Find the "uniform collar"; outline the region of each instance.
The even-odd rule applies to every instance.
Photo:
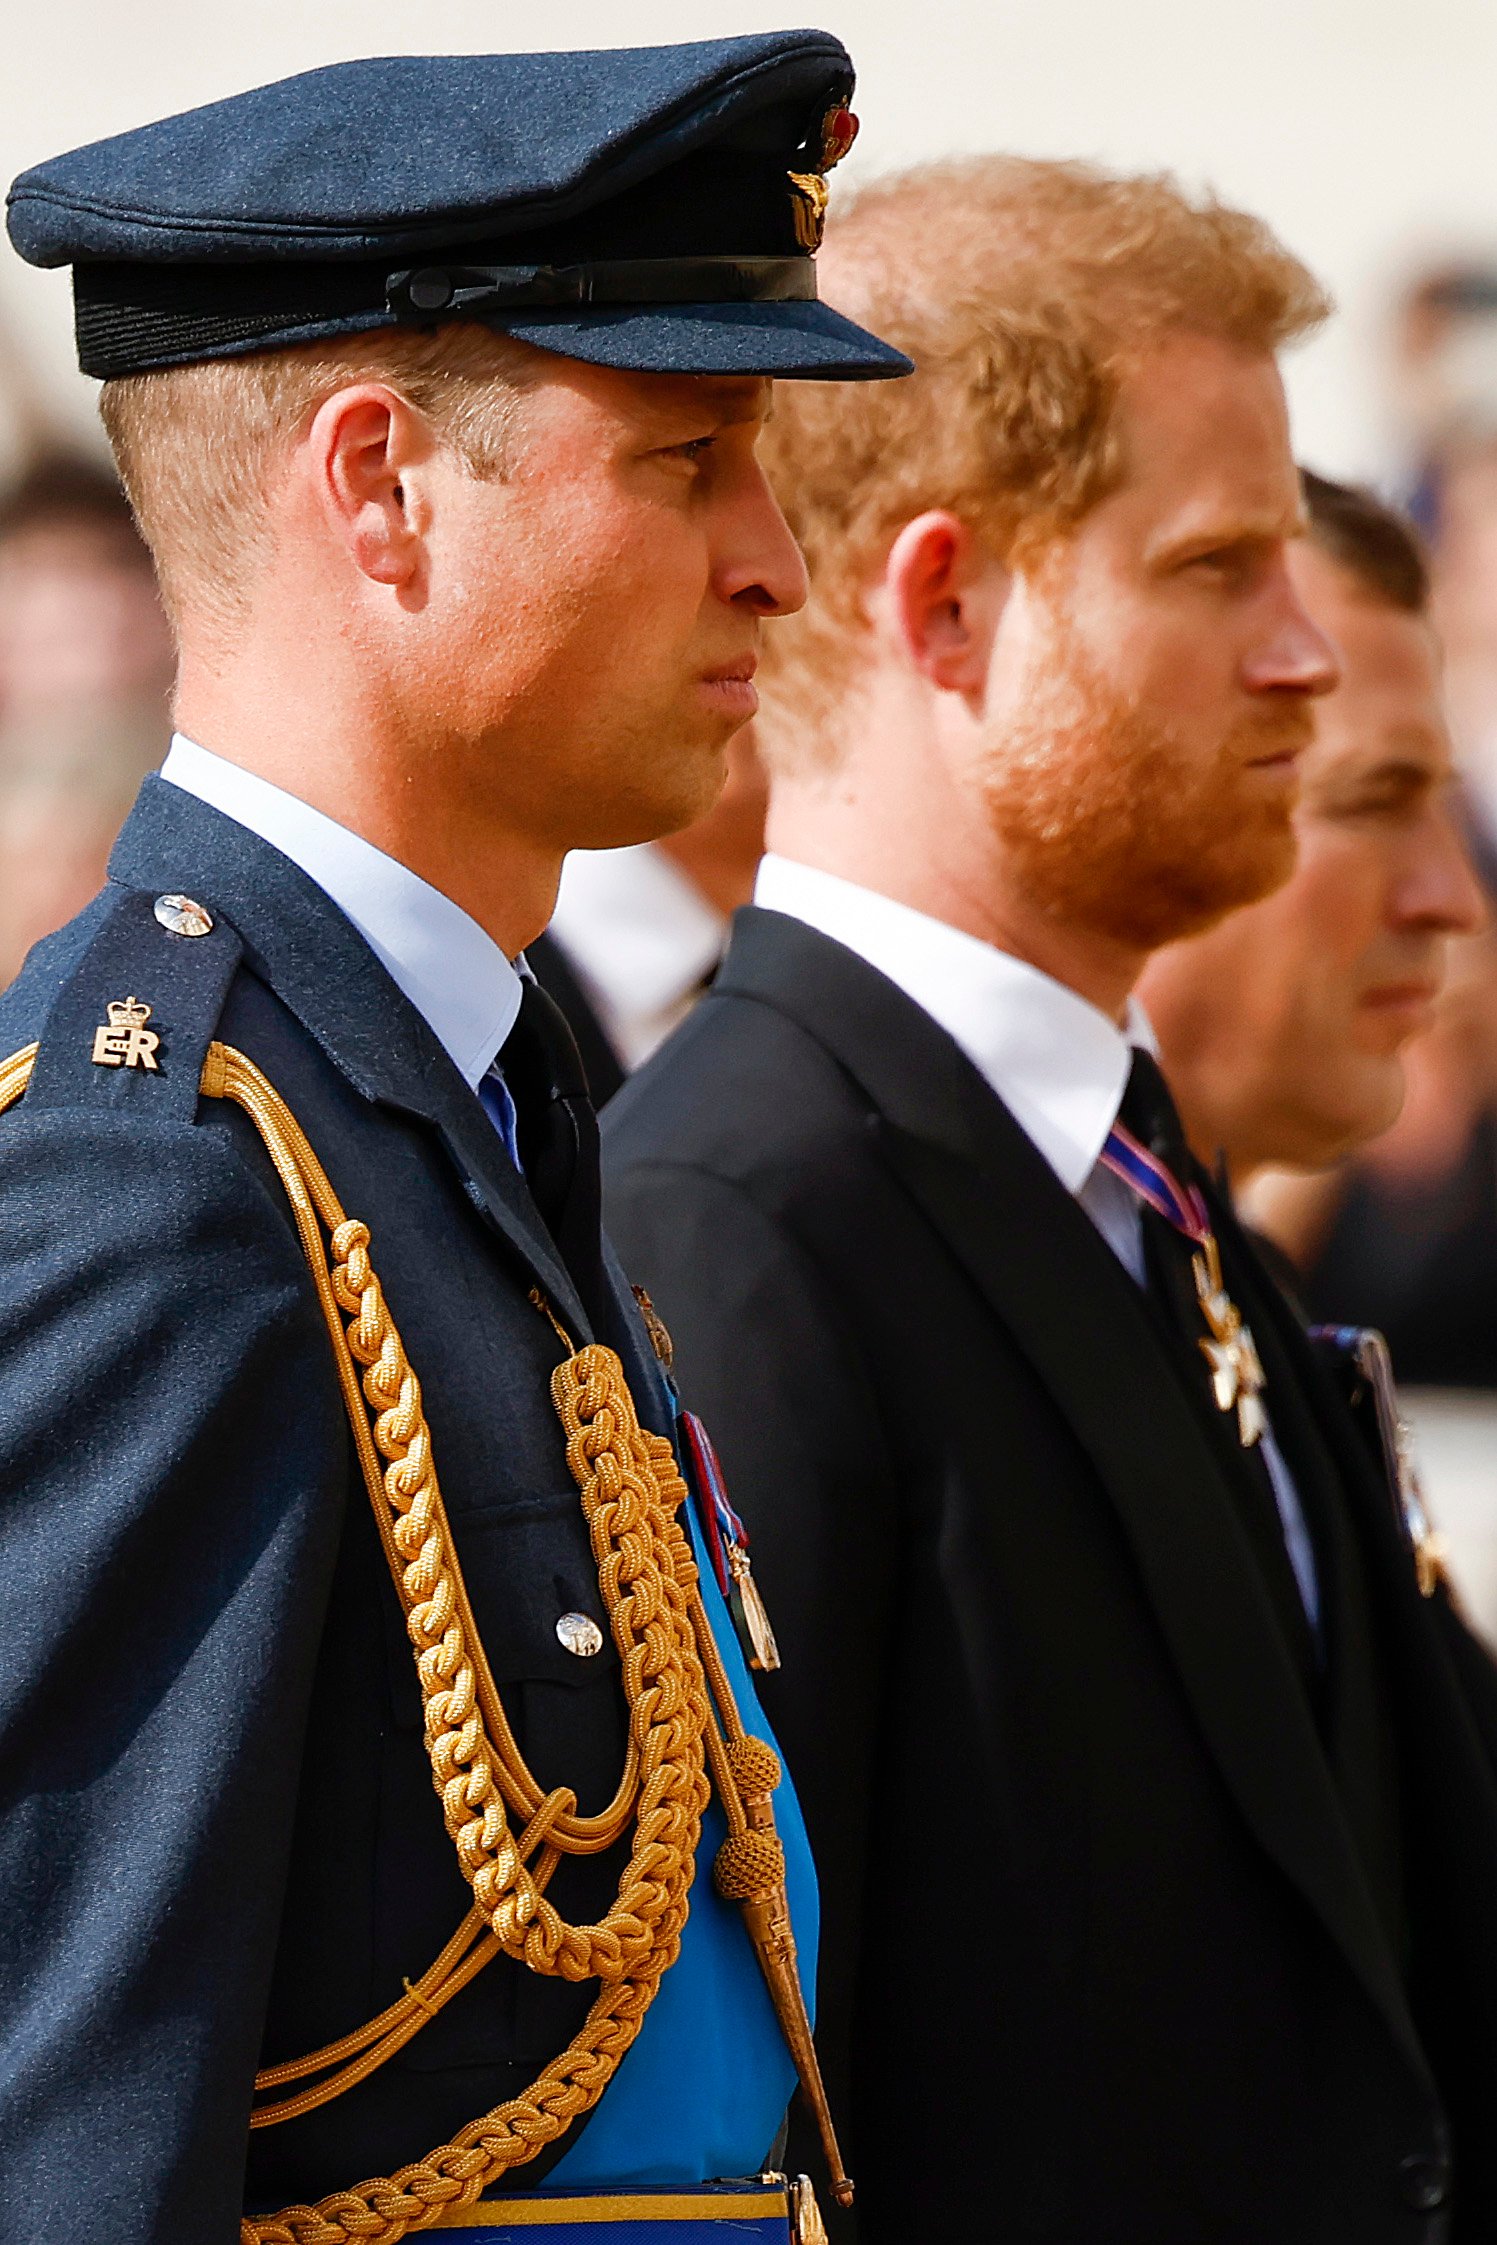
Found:
[[[1132,1000],[1124,1029],[1071,989],[1026,962],[935,918],[844,879],[772,854],[760,864],[754,903],[792,917],[842,944],[891,981],[945,1030],[1005,1104],[1068,1191],[1076,1194],[1090,1177],[1118,1111],[1136,1043],[1154,1050],[1153,1032],[1136,1001]]]
[[[427,1020],[328,891],[274,844],[198,796],[153,774],[147,778],[109,860],[110,881],[156,894],[186,893],[229,922],[243,943],[245,963],[361,1095],[435,1125],[469,1198],[527,1263],[571,1331],[591,1335],[588,1313],[497,1130]]]
[[[404,865],[292,794],[179,734],[174,737],[160,777],[257,834],[295,864],[337,904],[411,1004],[420,1013],[471,1088],[476,1088],[514,1026],[523,993],[520,975],[490,936],[459,906]]]

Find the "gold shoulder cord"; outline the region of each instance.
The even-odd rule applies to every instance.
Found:
[[[640,1427],[618,1355],[596,1343],[577,1352],[540,1293],[531,1294],[568,1353],[551,1380],[621,1666],[630,1723],[625,1769],[615,1798],[599,1816],[579,1816],[571,1790],[542,1791],[518,1751],[473,1619],[436,1474],[420,1390],[370,1260],[368,1227],[346,1217],[297,1121],[263,1073],[239,1051],[213,1043],[202,1067],[202,1095],[233,1100],[250,1116],[282,1180],[323,1310],[361,1467],[415,1653],[433,1781],[474,1905],[446,1949],[401,2001],[335,2044],[259,2075],[257,2095],[320,2075],[309,2087],[253,2111],[252,2129],[292,2119],[366,2079],[500,1952],[538,1972],[602,1983],[580,2032],[522,2096],[491,2110],[419,2162],[307,2205],[241,2223],[241,2245],[390,2245],[477,2199],[498,2177],[549,2146],[604,2094],[680,1946],[711,1772],[729,1827],[714,1870],[719,1892],[740,1902],[787,2042],[818,2121],[838,2202],[852,2203],[824,2096],[800,1986],[771,1797],[781,1772],[773,1749],[745,1732],[701,1597],[691,1549],[675,1514],[686,1494],[669,1441]],[[594,1926],[568,1924],[544,1892],[561,1856],[600,1853],[634,1820],[633,1843],[612,1910]],[[0,1065],[0,1113],[23,1096],[38,1048],[31,1044]]]

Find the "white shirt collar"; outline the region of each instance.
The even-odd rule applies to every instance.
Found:
[[[358,930],[402,992],[419,1011],[472,1088],[477,1088],[515,1024],[522,996],[521,976],[490,936],[454,902],[395,859],[293,795],[177,733],[160,775],[254,832],[286,856],[324,890]]]
[[[726,922],[667,855],[652,843],[610,850],[572,852],[565,863],[550,932],[581,977],[627,1067],[636,1067],[675,1025],[720,960],[726,939]]]
[[[1014,1115],[1069,1192],[1079,1192],[1090,1176],[1119,1109],[1135,1043],[1153,1049],[1153,1035],[1142,1009],[1132,1000],[1124,1030],[1074,991],[1027,963],[971,935],[857,884],[772,854],[760,863],[755,904],[791,916],[844,944],[899,987],[947,1031]]]

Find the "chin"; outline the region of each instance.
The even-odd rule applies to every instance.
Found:
[[[1405,1087],[1402,1069],[1395,1064],[1389,1069],[1380,1069],[1360,1085],[1346,1087],[1348,1096],[1338,1112],[1318,1116],[1316,1128],[1307,1133],[1312,1149],[1295,1160],[1294,1167],[1327,1168],[1356,1155],[1395,1125],[1404,1103]]]
[[[626,847],[666,839],[693,824],[715,805],[725,774],[720,761],[710,786],[655,791],[638,788],[612,802],[596,802],[589,807],[587,838],[568,840],[567,848],[605,849]]]

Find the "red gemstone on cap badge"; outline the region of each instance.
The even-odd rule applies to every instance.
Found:
[[[830,170],[846,156],[856,139],[859,129],[859,119],[844,105],[829,112],[822,124],[822,162],[824,170]]]

